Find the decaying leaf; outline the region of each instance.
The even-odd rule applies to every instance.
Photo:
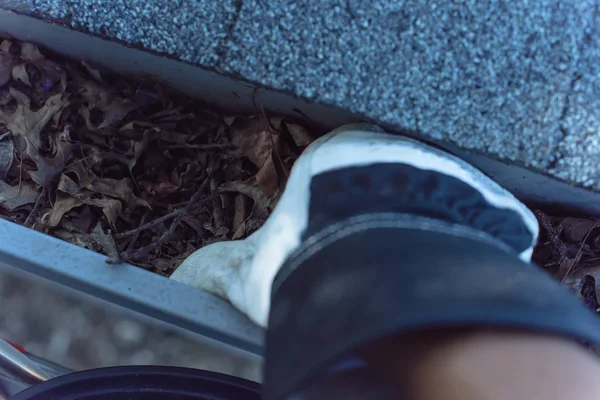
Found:
[[[562,229],[561,235],[568,241],[572,243],[580,243],[593,228],[597,226],[598,221],[594,219],[574,218],[564,218],[559,223]]]
[[[21,50],[21,58],[27,61],[34,62],[43,60],[45,58],[40,52],[38,48],[35,44],[29,43],[22,43]]]
[[[122,207],[120,201],[114,199],[100,198],[93,198],[90,196],[84,196],[77,198],[71,196],[65,193],[57,192],[57,198],[51,211],[42,216],[42,222],[49,227],[54,227],[58,225],[66,213],[75,208],[85,204],[101,208],[109,223],[113,226],[115,226],[117,218],[121,213]]]
[[[62,174],[59,179],[57,187],[57,190],[68,194],[75,198],[82,200],[90,197],[91,193],[83,188],[82,186],[77,183],[66,174]]]
[[[12,75],[13,63],[13,59],[10,55],[0,51],[0,87],[2,87],[8,83],[11,79]]]
[[[45,90],[51,90],[55,82],[62,81],[64,77],[64,71],[58,64],[48,59],[41,53],[36,45],[29,43],[23,43],[21,47],[21,59],[36,67],[40,71],[42,72],[43,78],[42,85]],[[66,84],[62,84],[64,90]]]
[[[114,227],[116,224],[117,218],[121,215],[122,211],[122,205],[120,201],[115,199],[103,198],[94,198],[86,200],[86,204],[94,206],[101,208],[108,221],[110,225]]]
[[[12,133],[14,138],[17,151],[25,152],[36,164],[37,171],[27,171],[35,182],[44,187],[49,187],[63,169],[70,156],[71,146],[68,142],[61,141],[56,150],[56,154],[51,157],[45,157],[41,155],[42,143],[40,133],[57,112],[67,105],[60,94],[50,97],[38,111],[32,111],[30,107],[30,100],[21,92],[11,87],[10,92],[18,104],[16,111],[10,115],[0,111],[0,122],[5,124]]]
[[[85,119],[90,129],[102,129],[116,122],[120,121],[130,112],[139,106],[131,100],[114,95],[95,82],[91,81],[87,81],[83,85],[80,92],[87,101],[88,105],[88,111],[79,111]],[[89,110],[96,108],[104,113],[103,118],[98,127],[94,128],[89,119]]]
[[[126,178],[118,180],[114,179],[107,178],[103,179],[95,179],[87,188],[95,192],[124,200],[130,205],[137,206],[149,207],[148,203],[145,201],[136,197],[133,193],[133,189],[131,180]]]
[[[50,158],[41,156],[38,151],[31,146],[27,147],[27,153],[37,166],[37,170],[33,171],[27,171],[34,182],[45,188],[50,188],[62,172],[71,154],[72,145],[69,142],[59,141],[55,155]]]
[[[286,122],[285,125],[288,131],[292,137],[296,145],[302,147],[308,146],[314,139],[310,135],[308,131],[304,126],[297,124]]]
[[[82,61],[82,63],[81,63],[92,77],[100,84],[104,84],[100,71],[91,67],[86,61]]]
[[[260,187],[264,192],[266,196],[270,198],[274,196],[279,183],[279,179],[273,157],[279,146],[279,133],[275,130],[271,128],[270,122],[259,118],[233,121],[231,127],[232,143],[237,149],[239,155],[247,157],[259,170],[256,176],[257,182]]]
[[[10,131],[5,133],[0,135],[0,180],[4,180],[8,171],[11,166],[13,162],[14,156],[14,145]]]
[[[274,205],[272,200],[266,197],[266,196],[260,187],[247,183],[238,181],[236,182],[228,182],[221,185],[217,190],[220,192],[240,193],[250,198],[254,201],[254,208],[253,213],[258,216],[268,215]]]
[[[182,218],[182,221],[192,228],[194,230],[197,235],[201,236],[203,235],[205,231],[202,222],[197,218],[190,215],[187,215]]]
[[[91,232],[90,237],[100,248],[101,252],[110,257],[118,257],[118,252],[116,244],[114,239],[111,234],[104,231],[100,222],[98,222]]]
[[[75,177],[77,181],[72,183],[79,188],[89,188],[96,177],[94,173],[87,166],[85,162],[79,161],[71,164],[65,169],[64,173],[71,175]],[[59,185],[59,191],[60,189],[60,183]]]
[[[102,121],[98,127],[98,129],[102,129],[116,122],[120,121],[127,116],[128,113],[134,110],[138,107],[135,103],[126,99],[116,99],[108,105],[104,110],[104,117]]]
[[[93,197],[94,192],[83,188],[66,175],[62,174],[60,178],[58,185],[59,194],[64,198],[62,192],[81,202],[81,204],[85,204],[101,208],[107,219],[112,226],[115,226],[116,221],[121,212],[122,208],[121,202],[119,200],[101,197],[102,198]]]
[[[85,200],[89,198],[91,193],[95,193],[117,198],[126,201],[127,205],[133,208],[140,206],[145,207],[149,207],[148,203],[141,199],[137,198],[134,194],[131,180],[126,178],[118,180],[107,178],[99,179],[91,172],[85,169],[81,163],[75,163],[66,169],[65,173],[60,176],[57,189],[79,199]],[[77,178],[76,182],[66,174],[73,175]]]
[[[13,134],[15,138],[15,145],[18,151],[23,151],[31,146],[38,152],[42,146],[40,134],[43,129],[53,116],[69,103],[63,99],[62,93],[50,97],[40,109],[36,111],[32,111],[30,107],[30,101],[24,94],[11,87],[10,92],[18,104],[16,111],[10,115],[0,111],[0,123],[3,123]]]
[[[275,166],[274,160],[272,155],[269,155],[264,164],[257,173],[255,177],[258,185],[263,191],[268,198],[272,198],[276,193],[279,186],[279,181],[277,172]]]
[[[10,54],[11,48],[13,44],[12,41],[5,39],[0,42],[0,51],[6,54]]]
[[[60,222],[64,215],[74,208],[83,205],[83,201],[70,196],[57,193],[57,197],[55,202],[50,212],[47,213],[42,216],[41,221],[46,225],[53,227],[57,226]]]
[[[20,189],[18,185],[12,186],[0,180],[0,206],[10,212],[14,211],[17,208],[27,204],[31,204],[35,203],[39,195],[39,192],[35,184],[28,182],[22,183]]]
[[[24,64],[21,64],[14,66],[12,70],[12,79],[20,81],[24,83],[28,86],[31,86],[31,83],[29,79],[29,76],[26,69],[26,65]]]
[[[240,122],[240,126],[232,125],[232,142],[236,147],[241,156],[246,156],[253,164],[259,168],[263,166],[270,157],[275,145],[279,139],[277,133],[273,133],[269,129],[265,129],[265,124],[262,120],[256,119]]]

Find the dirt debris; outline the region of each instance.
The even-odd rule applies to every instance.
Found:
[[[126,261],[160,274],[169,275],[184,258],[200,247],[218,241],[244,238],[260,226],[278,199],[292,164],[312,138],[306,127],[291,119],[271,118],[258,106],[255,115],[227,116],[205,105],[170,91],[155,82],[127,80],[103,71],[85,62],[77,63],[53,55],[32,44],[3,40],[0,44],[0,217],[31,227],[75,244],[107,255],[110,262]]]

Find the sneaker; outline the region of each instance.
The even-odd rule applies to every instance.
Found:
[[[296,161],[283,194],[272,214],[261,228],[245,240],[215,243],[200,249],[187,258],[172,275],[171,279],[208,291],[227,300],[261,326],[267,327],[273,284],[277,285],[294,270],[279,271],[290,256],[307,251],[317,241],[324,241],[350,226],[343,221],[353,220],[352,224],[411,224],[412,219],[422,217],[464,227],[467,235],[474,235],[518,256],[522,261],[529,262],[538,234],[538,224],[532,212],[512,195],[481,172],[462,160],[439,149],[409,138],[385,133],[377,127],[360,124],[341,127],[312,143]]]

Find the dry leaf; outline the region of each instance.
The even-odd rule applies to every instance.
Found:
[[[71,155],[72,145],[67,142],[60,141],[57,146],[57,150],[55,154],[52,158],[42,157],[31,145],[27,149],[27,154],[35,163],[38,169],[35,171],[27,171],[33,181],[45,188],[49,188],[54,183],[56,179],[62,172]]]
[[[582,256],[578,256],[570,257],[566,256],[562,259],[559,265],[558,274],[558,278],[563,281],[565,277],[572,273],[580,260]]]
[[[238,116],[228,116],[223,118],[223,122],[228,126],[232,126],[235,121],[235,120],[239,118]]]
[[[565,218],[560,221],[558,225],[562,227],[561,235],[568,241],[575,244],[580,243],[585,237],[596,225],[597,221],[593,219],[575,218]]]
[[[15,141],[15,146],[18,151],[24,151],[33,160],[37,167],[37,171],[27,171],[34,181],[44,187],[48,188],[59,174],[70,156],[71,146],[68,142],[60,142],[55,155],[51,158],[44,157],[39,153],[42,146],[40,134],[42,130],[55,114],[64,108],[67,104],[62,98],[61,94],[54,95],[48,99],[42,108],[34,112],[30,108],[30,100],[22,93],[11,87],[10,92],[18,104],[16,111],[12,114],[6,114],[0,111],[0,122],[5,124],[7,128],[11,130]]]
[[[4,106],[9,104],[13,99],[9,92],[6,90],[0,90],[0,106]]]
[[[182,217],[182,221],[188,225],[200,236],[204,235],[204,230],[202,222],[197,218],[191,215],[186,215]]]
[[[98,127],[98,129],[104,128],[116,122],[120,121],[127,116],[128,113],[132,111],[138,107],[138,105],[126,99],[116,99],[108,105],[104,110],[104,116],[102,121]]]
[[[66,175],[62,174],[60,178],[57,189],[59,191],[69,195],[85,204],[102,208],[103,212],[106,216],[110,224],[114,227],[117,217],[121,216],[122,209],[122,205],[119,200],[107,198],[92,198],[93,192],[83,188]],[[145,206],[149,207],[145,201],[135,198],[131,192],[131,196],[136,200],[132,204]],[[107,181],[103,181],[100,186],[105,185]],[[123,187],[123,182],[118,184]],[[108,193],[102,193],[109,195]]]
[[[260,187],[248,183],[237,181],[233,182],[228,182],[221,185],[218,189],[219,192],[225,192],[240,193],[245,195],[254,201],[254,209],[253,213],[257,217],[267,216],[271,210],[273,205],[273,201],[266,197]]]
[[[94,131],[99,130],[95,127],[91,121],[91,119],[90,110],[86,107],[80,107],[78,111],[84,120],[86,124],[87,129]]]
[[[70,212],[69,219],[63,219],[60,224],[61,227],[71,232],[76,232],[85,233],[90,232],[92,228],[98,220],[92,206],[84,205],[77,210],[73,210]]]
[[[232,143],[237,147],[237,151],[239,155],[247,157],[259,170],[256,176],[257,183],[264,192],[266,196],[270,198],[274,196],[279,186],[279,182],[277,170],[275,167],[273,156],[277,150],[279,141],[279,133],[270,128],[269,122],[263,119],[253,119],[249,120],[236,120],[232,122],[231,130],[232,132]],[[271,123],[279,121],[281,124],[281,118],[271,122]]]
[[[244,238],[246,235],[246,221],[243,221],[234,232],[234,233],[232,236],[232,240],[236,240]]]
[[[21,58],[37,68],[42,73],[44,89],[47,90],[51,89],[55,82],[62,81],[61,84],[63,91],[66,89],[66,77],[62,68],[56,63],[46,59],[44,55],[41,53],[36,45],[29,43],[23,43],[21,49]]]
[[[0,135],[0,180],[4,180],[8,171],[11,166],[13,162],[14,156],[14,146],[10,131],[5,133]]]
[[[128,205],[135,207],[137,206],[141,206],[150,208],[149,204],[145,201],[136,197],[133,193],[132,182],[131,180],[126,178],[118,180],[107,178],[102,179],[95,179],[87,188],[95,192],[109,196],[119,198],[126,201]]]
[[[104,84],[100,71],[91,67],[86,61],[82,61],[81,63],[88,72],[98,83],[103,84]]]
[[[308,146],[314,139],[310,135],[307,129],[303,126],[296,124],[286,122],[285,125],[288,131],[292,137],[297,146],[302,147]]]
[[[75,162],[68,166],[64,172],[66,174],[72,174],[76,176],[77,180],[77,184],[79,188],[85,188],[89,187],[96,178],[94,174],[87,165],[85,165],[83,161]]]
[[[272,133],[263,129],[263,125],[258,121],[253,120],[250,124],[240,129],[234,129],[232,132],[232,142],[237,148],[240,155],[246,156],[253,164],[259,168],[261,168],[270,157],[273,150],[273,145],[276,138],[272,138]]]
[[[85,204],[101,208],[107,219],[112,226],[115,226],[116,220],[122,211],[122,207],[120,201],[115,199],[97,198],[93,198],[84,195],[79,198],[72,197],[68,194],[60,192],[57,192],[57,196],[56,201],[51,211],[45,214],[42,218],[43,223],[51,227],[57,226],[65,214],[74,208]]]
[[[122,206],[120,201],[115,199],[100,198],[98,199],[90,199],[86,201],[86,204],[95,206],[101,208],[103,212],[111,226],[115,227],[117,218],[121,215],[122,211]]]
[[[88,104],[88,108],[91,109],[97,108],[103,110],[108,107],[112,100],[112,95],[104,88],[100,85],[92,81],[87,80],[81,84],[80,90],[80,94],[84,97]]]
[[[52,231],[52,235],[67,242],[75,244],[80,247],[89,249],[93,250],[90,245],[89,240],[89,234],[85,233],[71,232],[67,230],[63,229],[56,229]]]
[[[17,208],[27,204],[31,204],[36,202],[39,195],[39,193],[36,185],[30,182],[22,182],[20,189],[18,185],[12,186],[0,180],[0,206],[10,212],[14,211]]]
[[[143,182],[141,186],[143,187],[143,191],[148,193],[154,196],[157,195],[162,196],[171,194],[177,192],[180,188],[180,187],[169,182],[152,183],[148,182]]]
[[[11,87],[10,92],[18,104],[16,111],[10,115],[0,111],[0,122],[4,124],[13,134],[15,138],[17,150],[23,151],[31,145],[38,152],[41,147],[41,142],[40,133],[53,116],[69,103],[62,99],[62,94],[58,94],[50,97],[38,111],[31,111],[29,99],[22,93]],[[16,142],[19,137],[21,142]]]
[[[74,181],[68,176],[64,174],[62,174],[59,179],[57,186],[57,190],[69,194],[74,197],[81,200],[85,199],[90,197],[90,193],[86,190],[82,188],[82,186],[78,184]]]
[[[92,230],[90,234],[90,239],[93,241],[99,246],[102,253],[110,257],[118,257],[118,252],[115,241],[110,232],[108,234],[103,231],[102,227],[99,221]]]
[[[23,43],[21,47],[21,58],[27,61],[34,62],[42,60],[45,58],[40,52],[37,46],[31,43]]]
[[[20,81],[31,87],[31,83],[26,69],[26,65],[24,64],[21,64],[14,66],[12,70],[12,79]]]
[[[2,40],[2,42],[0,42],[0,51],[6,54],[10,54],[10,49],[12,45],[12,42],[9,40]]]
[[[11,56],[0,51],[0,87],[4,86],[11,80],[12,74],[13,64],[13,60]]]
[[[87,101],[89,110],[96,108],[104,112],[103,119],[97,129],[101,129],[121,120],[130,112],[139,106],[128,99],[121,98],[121,97],[110,93],[100,85],[92,81],[86,81],[82,86],[80,92]],[[92,125],[89,121],[89,114],[85,124]]]
[[[264,193],[268,198],[272,198],[276,193],[279,186],[278,177],[273,158],[270,154],[267,160],[257,173],[255,177],[258,185],[262,189]]]
[[[57,195],[56,200],[51,210],[47,213],[43,215],[41,219],[42,223],[51,227],[54,227],[58,225],[65,214],[74,208],[80,206],[84,204],[84,202],[80,200],[75,198],[59,192]]]

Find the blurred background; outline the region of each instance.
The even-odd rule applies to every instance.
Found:
[[[260,382],[260,358],[238,351],[234,351],[217,343],[191,334],[114,305],[19,272],[0,268],[0,337],[22,346],[29,352],[74,370],[123,365],[165,365],[198,368],[229,374]]]

